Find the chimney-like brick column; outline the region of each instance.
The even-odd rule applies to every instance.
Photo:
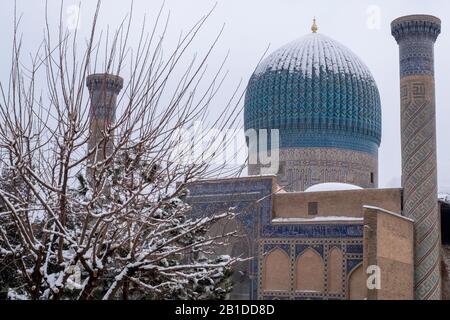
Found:
[[[88,159],[89,166],[95,163],[103,160],[110,155],[113,149],[113,133],[109,138],[103,141],[106,130],[115,123],[116,117],[116,111],[117,97],[123,87],[123,80],[121,77],[107,74],[94,74],[87,77],[87,86],[89,90],[91,103],[89,117],[90,115],[90,135],[88,143],[89,151],[96,148],[96,152]],[[92,172],[88,167],[87,175],[90,180]]]
[[[399,45],[400,51],[401,101],[402,176],[402,182],[404,190],[404,215],[415,220],[415,298],[419,300],[436,300],[441,299],[440,245],[440,225],[437,195],[436,119],[435,108],[434,49],[435,42],[441,31],[441,21],[437,17],[426,15],[412,15],[399,18],[393,21],[391,26],[393,35]]]

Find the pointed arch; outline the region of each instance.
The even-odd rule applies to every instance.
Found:
[[[329,251],[328,256],[328,292],[331,294],[341,294],[343,290],[343,271],[344,273],[343,261],[344,259],[342,250],[338,247],[334,247]]]
[[[363,300],[367,298],[367,292],[366,279],[363,268],[363,264],[361,264],[353,270],[350,274],[348,278],[348,300]]]
[[[221,236],[235,232],[236,232],[237,236],[224,238],[225,243],[219,247],[214,248],[214,255],[229,255],[233,257],[240,257],[244,259],[252,257],[252,248],[250,239],[244,226],[240,220],[236,218],[219,221],[212,225],[207,234],[212,237]],[[246,260],[237,263],[234,265],[232,278],[233,288],[230,297],[233,300],[249,300],[251,296],[251,281],[250,277],[251,271],[251,260]]]
[[[324,292],[324,265],[323,258],[318,253],[318,252],[312,249],[307,249],[297,258],[296,267],[296,291],[305,291]]]
[[[284,250],[277,248],[270,251],[264,260],[263,271],[263,291],[288,291],[290,288],[290,261],[289,257]]]

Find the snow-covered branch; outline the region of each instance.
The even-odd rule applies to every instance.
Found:
[[[206,146],[202,161],[193,158],[188,164],[179,152],[181,140],[177,138],[178,130],[191,127],[196,121],[205,119],[223,80],[223,65],[208,77],[207,60],[213,52],[220,33],[205,53],[189,57],[188,50],[204,25],[211,11],[193,25],[179,40],[178,45],[169,52],[163,49],[169,20],[164,21],[162,7],[152,27],[139,26],[138,46],[133,50],[128,46],[132,23],[130,14],[114,33],[106,36],[96,30],[100,9],[98,4],[87,39],[65,30],[63,20],[55,27],[47,19],[42,44],[28,62],[21,53],[21,39],[17,19],[12,46],[12,62],[9,82],[0,84],[0,299],[189,299],[225,298],[231,287],[229,277],[238,258],[213,254],[215,248],[225,246],[238,234],[234,232],[212,235],[211,228],[236,217],[237,213],[230,211],[199,218],[190,217],[190,208],[185,201],[190,183],[222,171],[216,166],[212,166],[214,139]],[[86,90],[87,77],[99,72],[126,77],[122,91],[115,99],[115,115],[101,127],[92,108],[93,100]],[[236,121],[241,96],[234,95],[213,122],[224,130]]]

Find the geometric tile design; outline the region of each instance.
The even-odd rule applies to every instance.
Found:
[[[352,270],[353,270],[358,266],[361,264],[361,260],[357,259],[348,259],[346,264],[346,268],[347,274],[350,274]]]
[[[441,22],[439,18],[427,15],[411,15],[396,19],[391,23],[392,35],[396,40],[400,47],[400,68],[401,76],[418,75],[434,75],[434,44],[441,31]]]
[[[290,250],[290,246],[287,244],[267,244],[262,248],[264,248],[263,252],[264,256],[268,255],[272,250],[276,249],[280,249],[282,250],[289,255]]]
[[[303,191],[312,186],[320,183],[333,182],[338,182],[351,184],[359,186],[363,188],[376,188],[378,185],[378,150],[375,154],[335,148],[319,148],[293,148],[281,149],[279,153],[280,164],[278,174],[278,183],[285,188],[287,192]],[[261,174],[261,166],[257,165],[249,165],[249,175],[257,175]]]
[[[374,78],[365,64],[352,52],[340,43],[321,34],[315,33],[305,36],[277,50],[262,62],[250,79],[246,93],[244,117],[245,129],[280,129],[280,148],[313,147],[336,148],[366,152],[374,154],[377,150],[381,140],[381,106],[379,94]]]
[[[352,272],[354,270],[361,265],[363,261],[362,245],[363,239],[345,239],[340,238],[332,239],[312,239],[292,238],[287,240],[279,239],[260,239],[261,247],[266,248],[282,248],[284,251],[289,246],[291,251],[287,252],[291,257],[291,282],[289,291],[259,291],[258,300],[346,300],[348,292],[348,279]],[[296,262],[301,253],[309,249],[311,249],[317,252],[322,256],[324,264],[324,292],[300,292],[295,290],[296,284]],[[329,252],[335,247],[339,248],[343,251],[342,274],[341,293],[330,293],[328,290],[328,272],[329,260],[328,262]],[[259,285],[261,288],[263,279],[261,272],[259,275]],[[260,271],[263,266],[263,259],[259,258]],[[259,251],[261,256],[263,251]]]
[[[415,293],[416,299],[425,300],[437,300],[441,298],[440,241],[440,216],[438,211],[437,190],[436,128],[434,69],[434,44],[440,32],[440,22],[438,18],[427,16],[409,16],[395,20],[392,24],[392,33],[400,47],[401,83],[401,120],[402,142],[402,180],[404,191],[404,215],[415,220]]]
[[[315,251],[323,258],[324,258],[324,246],[322,245],[314,245],[300,244],[295,246],[295,256],[296,258],[302,254],[305,251],[309,249],[313,249]]]

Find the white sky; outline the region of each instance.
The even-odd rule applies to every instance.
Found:
[[[230,73],[223,94],[224,100],[242,78],[246,83],[269,43],[271,52],[285,44],[310,32],[312,16],[317,16],[320,32],[333,38],[350,48],[368,65],[376,80],[381,94],[383,113],[383,138],[380,150],[380,187],[400,187],[401,162],[400,141],[398,47],[390,33],[390,22],[395,18],[403,15],[417,13],[434,14],[443,20],[443,32],[436,43],[436,65],[439,183],[441,192],[450,192],[450,109],[447,103],[450,99],[450,66],[447,62],[450,51],[450,32],[447,26],[450,21],[450,0],[348,0],[342,1],[328,0],[219,0],[215,11],[192,49],[203,53],[225,22],[225,31],[216,50],[209,63],[212,68],[219,65],[229,49],[231,54],[227,64]],[[181,30],[186,30],[213,6],[216,0],[166,0],[165,9],[171,12],[171,19],[169,36],[176,40]],[[24,15],[20,30],[24,33],[24,50],[34,51],[42,37],[45,0],[17,0],[18,11]],[[0,79],[5,79],[9,63],[14,4],[13,0],[2,0],[0,4],[0,39]],[[104,0],[102,6],[101,25],[115,27],[129,10],[130,0]],[[135,0],[135,15],[139,22],[145,13],[150,21],[158,11],[162,0]],[[88,31],[90,18],[95,4],[94,0],[68,1],[64,5],[68,7],[82,3],[80,31]],[[49,12],[52,19],[58,20],[60,0],[49,0]],[[64,13],[70,20],[70,15],[65,9]]]

